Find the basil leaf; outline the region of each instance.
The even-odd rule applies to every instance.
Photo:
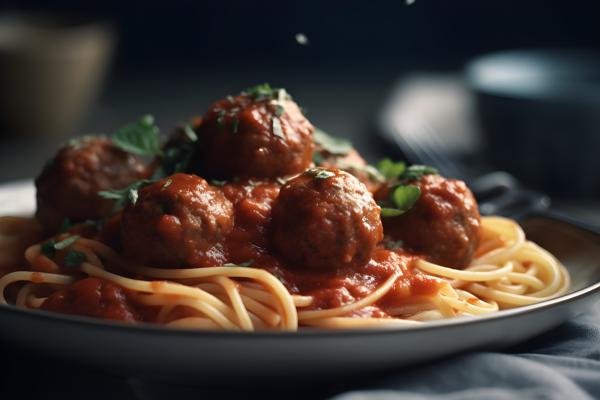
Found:
[[[307,170],[307,173],[311,174],[314,178],[319,179],[327,179],[331,177],[335,176],[335,173],[322,168],[311,168]]]
[[[406,169],[405,163],[401,162],[394,162],[388,158],[380,160],[377,166],[378,171],[387,179],[394,179],[398,178],[403,175]]]
[[[341,138],[334,137],[329,135],[323,131],[317,128],[313,134],[313,138],[314,142],[321,146],[324,150],[331,154],[336,155],[347,155],[353,148],[352,144],[349,140]]]
[[[74,250],[70,250],[64,258],[65,266],[69,268],[76,268],[80,266],[87,258],[85,254],[85,253],[78,251]]]
[[[426,175],[434,174],[438,174],[438,171],[434,168],[429,166],[421,165],[410,165],[406,170],[401,177],[401,179],[406,180],[413,180],[418,179]]]
[[[266,98],[270,98],[275,96],[279,89],[275,89],[271,87],[269,83],[263,83],[246,89],[242,93],[247,95],[251,97],[255,100],[261,100]]]
[[[421,194],[421,190],[418,186],[410,185],[400,185],[395,188],[392,194],[392,200],[398,209],[404,212],[410,209],[415,203],[419,198]]]
[[[118,147],[124,151],[138,155],[155,156],[161,154],[159,133],[159,129],[154,123],[154,118],[150,115],[146,115],[140,119],[137,123],[130,124],[123,127],[112,135],[112,142]]]

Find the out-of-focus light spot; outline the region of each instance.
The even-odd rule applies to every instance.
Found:
[[[406,5],[413,5],[411,4],[415,3],[416,0],[406,0]]]
[[[309,45],[309,41],[307,37],[304,33],[296,33],[295,38],[296,42],[301,45],[304,46],[305,46]]]

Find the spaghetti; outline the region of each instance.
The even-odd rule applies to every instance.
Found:
[[[217,267],[178,269],[160,269],[134,265],[106,245],[96,240],[78,238],[71,247],[86,254],[86,259],[76,273],[65,273],[65,268],[41,253],[39,243],[28,247],[24,254],[29,268],[6,273],[0,280],[0,302],[6,304],[9,287],[20,286],[12,298],[17,307],[38,309],[51,294],[86,277],[94,277],[104,279],[128,290],[133,303],[157,308],[155,323],[182,328],[248,331],[270,329],[292,331],[304,326],[309,327],[350,329],[406,326],[424,321],[467,315],[484,315],[504,309],[540,302],[564,294],[569,288],[569,275],[565,267],[548,252],[526,239],[522,230],[514,220],[497,217],[482,217],[482,240],[477,251],[477,256],[467,268],[459,270],[439,265],[417,258],[412,263],[409,274],[426,274],[440,282],[439,289],[434,294],[420,298],[412,298],[403,305],[386,308],[380,303],[402,275],[402,270],[398,269],[366,296],[349,304],[329,309],[309,309],[314,299],[309,295],[292,294],[273,274],[259,268],[228,265]],[[18,224],[31,227],[30,219],[0,219],[0,231],[12,231],[6,226]],[[380,308],[386,314],[382,317],[359,317],[360,312],[373,307]],[[19,235],[3,235],[1,244],[14,244]],[[186,310],[185,316],[177,316],[182,308]]]

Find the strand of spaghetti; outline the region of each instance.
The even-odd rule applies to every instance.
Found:
[[[211,320],[206,318],[196,317],[188,317],[172,321],[166,324],[166,326],[172,327],[192,329],[197,329],[218,330],[220,327]]]
[[[431,310],[423,311],[408,318],[406,319],[410,321],[421,322],[431,321],[438,320],[446,318],[445,317],[439,310],[435,309],[436,310]]]
[[[328,318],[347,314],[373,304],[386,294],[391,288],[400,274],[400,270],[396,270],[386,281],[370,294],[361,299],[350,304],[335,308],[323,310],[299,311],[298,316],[299,320],[303,322],[310,319]]]
[[[226,276],[232,278],[244,278],[257,280],[279,300],[277,306],[284,320],[283,325],[285,329],[297,330],[298,318],[297,311],[290,293],[280,281],[267,271],[255,268],[241,267],[214,267],[182,269],[163,269],[140,266],[134,266],[127,263],[123,260],[109,247],[99,242],[88,239],[80,239],[80,241],[86,245],[91,247],[103,257],[125,269],[141,275],[154,278],[179,280],[201,278],[205,278],[213,276]]]
[[[7,304],[4,294],[6,288],[11,284],[22,281],[28,281],[34,283],[42,283],[63,285],[67,285],[72,283],[76,280],[69,276],[57,274],[26,271],[17,271],[4,275],[0,280],[0,304]]]
[[[447,303],[457,311],[469,313],[470,314],[479,315],[498,311],[498,304],[495,302],[487,303],[465,291],[461,290],[457,290],[458,297],[453,297],[442,294],[441,295]],[[469,299],[475,300],[469,303]]]
[[[170,313],[176,308],[176,304],[168,304],[162,306],[156,318],[157,322],[161,323],[165,323]]]
[[[243,302],[247,309],[253,313],[262,320],[265,324],[269,326],[274,327],[278,326],[281,322],[281,316],[276,312],[250,297],[246,296],[242,296]]]
[[[26,248],[24,256],[28,263],[35,269],[39,270],[39,272],[53,273],[57,273],[60,271],[60,267],[52,260],[46,256],[41,252],[41,244],[37,244]]]
[[[404,319],[384,318],[364,318],[342,317],[327,317],[327,318],[303,320],[301,325],[332,329],[349,329],[384,328],[405,327],[418,325],[418,322]]]
[[[469,291],[481,297],[497,301],[509,306],[520,306],[532,304],[551,299],[565,293],[569,286],[569,282],[568,275],[564,275],[562,279],[563,283],[555,292],[543,297],[538,297],[530,295],[521,295],[508,293],[488,287],[478,283],[472,283],[467,288]]]
[[[176,295],[193,299],[201,302],[217,310],[231,320],[235,318],[234,312],[223,302],[211,294],[195,287],[186,286],[175,282],[161,281],[148,282],[129,278],[111,273],[89,263],[85,262],[81,266],[82,271],[92,276],[100,277],[113,282],[125,288],[140,292],[159,294]]]
[[[511,262],[507,262],[503,267],[490,271],[481,272],[465,270],[459,270],[442,266],[425,261],[420,258],[417,262],[417,267],[421,270],[430,274],[437,275],[446,278],[456,279],[464,281],[488,281],[500,279],[500,278],[505,276],[513,270],[513,266]]]
[[[47,297],[36,297],[35,295],[31,294],[30,294],[27,299],[27,303],[30,308],[40,308],[42,305],[47,299]]]
[[[222,286],[229,299],[232,306],[236,314],[239,326],[244,330],[249,331],[255,330],[249,316],[248,312],[243,302],[238,288],[238,284],[227,277],[219,276],[218,277],[212,278],[216,283]]]
[[[510,245],[493,250],[478,257],[472,261],[472,265],[485,264],[500,264],[502,258],[510,257],[525,241],[525,234],[519,225],[512,220],[500,217],[486,217],[482,219],[482,225],[483,229],[490,230],[497,233],[500,237],[505,237],[512,242]]]
[[[28,283],[22,287],[19,291],[16,298],[15,305],[19,307],[27,308],[27,300],[34,287],[33,283]]]
[[[269,293],[262,290],[254,289],[254,286],[248,291],[244,291],[246,283],[245,282],[240,285],[239,291],[241,295],[242,301],[249,311],[253,312],[261,317],[269,326],[277,326],[281,321],[281,316],[268,307],[276,308],[277,303],[274,297]],[[211,282],[197,284],[197,287],[215,294],[225,294],[223,287]],[[265,306],[266,303],[269,307]]]
[[[173,305],[186,306],[196,310],[206,316],[216,324],[225,329],[236,330],[241,329],[215,307],[202,300],[195,298],[181,296],[178,298],[175,296],[167,294],[151,294],[149,295],[141,295],[136,297],[136,302],[145,305],[160,306],[172,304]]]

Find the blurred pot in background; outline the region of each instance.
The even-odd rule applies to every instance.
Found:
[[[112,26],[103,22],[64,15],[42,14],[15,14],[0,15],[0,134],[22,134],[33,135],[56,134],[67,135],[73,131],[95,98],[104,79],[114,46],[115,36]]]
[[[580,50],[517,50],[486,55],[474,60],[467,66],[466,73],[467,82],[476,95],[476,105],[487,157],[494,167],[511,172],[527,184],[551,194],[570,196],[600,195],[600,53]]]

